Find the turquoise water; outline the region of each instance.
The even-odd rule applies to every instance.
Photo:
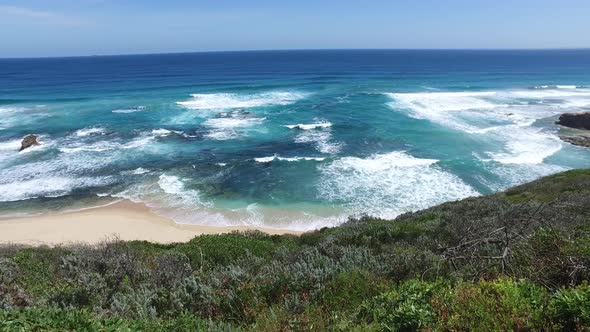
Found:
[[[218,225],[249,225],[306,229],[339,224],[350,215],[369,214],[386,218],[452,200],[490,193],[562,170],[590,167],[590,151],[559,141],[559,128],[553,124],[560,113],[590,110],[590,51],[574,51],[303,51],[207,53],[164,55],[0,60],[0,214],[47,212],[126,198],[145,203],[155,211],[182,223]],[[43,145],[18,153],[20,138],[29,133],[39,134]]]

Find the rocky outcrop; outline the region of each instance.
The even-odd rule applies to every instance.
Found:
[[[24,137],[21,143],[21,147],[19,151],[22,151],[26,149],[31,147],[32,146],[36,146],[41,144],[37,141],[38,137],[39,136],[31,134]]]
[[[590,137],[580,136],[560,136],[560,138],[564,141],[574,145],[590,148]]]
[[[590,130],[590,112],[586,112],[582,113],[566,113],[561,115],[556,123],[560,125],[572,128]]]

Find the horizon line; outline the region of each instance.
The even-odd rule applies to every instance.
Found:
[[[50,59],[76,58],[97,57],[113,57],[136,56],[178,55],[187,54],[227,53],[269,52],[325,51],[589,51],[590,47],[570,47],[544,48],[539,48],[306,48],[284,49],[255,49],[233,50],[217,50],[195,51],[163,52],[129,53],[96,54],[84,55],[41,56],[4,57],[0,57],[1,60]]]

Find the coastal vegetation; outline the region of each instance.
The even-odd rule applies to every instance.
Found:
[[[217,331],[426,331],[590,330],[590,170],[575,170],[554,175],[492,195],[465,199],[402,215],[392,221],[366,217],[351,220],[338,227],[322,229],[300,235],[269,235],[253,232],[198,236],[186,243],[160,244],[138,241],[127,242],[109,238],[99,245],[73,245],[52,247],[11,245],[0,247],[0,331],[50,330],[63,331],[111,331],[115,330],[170,331],[198,330]]]

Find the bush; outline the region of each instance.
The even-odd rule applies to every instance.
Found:
[[[590,278],[590,214],[590,171],[564,173],[512,189],[508,193],[472,198],[402,215],[392,221],[366,217],[350,220],[340,227],[326,228],[297,237],[292,235],[269,235],[253,232],[198,236],[186,243],[156,244],[143,241],[126,242],[115,239],[94,246],[44,247],[0,246],[0,331],[23,330],[214,330],[239,328],[269,331],[294,331],[333,330],[337,331],[446,330],[567,330],[584,329],[590,325],[588,284],[572,287]],[[209,320],[226,321],[233,325],[213,323]]]
[[[165,332],[172,331],[217,331],[222,332],[240,331],[240,329],[229,324],[203,320],[191,315],[183,314],[173,319],[155,319],[151,320],[110,318],[101,318],[85,310],[70,309],[62,309],[47,307],[39,307],[25,310],[0,311],[0,330],[8,332],[15,331],[95,331],[161,331]]]
[[[590,326],[590,288],[587,282],[584,283],[574,288],[563,288],[556,292],[549,302],[549,310],[554,328],[566,331],[574,331],[587,330]]]
[[[424,329],[429,326],[433,325],[436,320],[436,314],[430,303],[430,299],[434,296],[444,291],[447,287],[442,283],[438,282],[432,283],[415,280],[411,280],[400,285],[393,290],[382,294],[370,300],[363,304],[360,311],[359,318],[370,323],[376,323],[381,331],[414,331]]]
[[[341,312],[354,311],[365,299],[373,297],[385,291],[388,285],[387,281],[365,271],[359,270],[351,270],[353,271],[340,273],[336,278],[327,284],[322,295],[321,303],[330,311]]]
[[[437,325],[439,329],[448,330],[504,331],[511,330],[538,330],[543,328],[543,321],[544,303],[546,292],[541,288],[525,281],[515,281],[511,279],[500,279],[493,281],[481,281],[477,283],[463,282],[458,284],[454,289],[440,294],[433,298],[432,303],[438,317]]]

